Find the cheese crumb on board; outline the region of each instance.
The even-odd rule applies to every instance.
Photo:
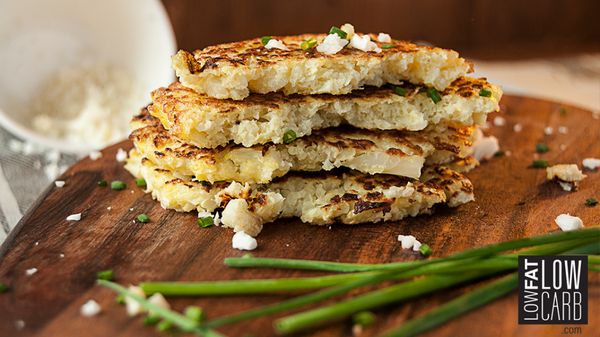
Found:
[[[585,158],[584,160],[583,158],[582,164],[584,167],[590,170],[594,170],[599,167],[600,167],[600,159],[594,158]]]
[[[232,239],[232,246],[234,249],[243,250],[253,250],[257,248],[257,240],[243,231],[238,231],[240,232],[235,233]]]
[[[518,123],[513,126],[513,131],[517,133],[522,131],[523,127],[522,128],[522,124]]]
[[[571,231],[580,229],[584,227],[583,222],[580,218],[575,216],[571,216],[570,214],[561,214],[555,218],[555,223],[564,231]]]
[[[68,216],[67,216],[66,220],[69,221],[80,221],[81,219],[81,213],[76,213],[78,214],[72,214]]]
[[[126,310],[129,316],[134,316],[144,311],[143,310],[143,309],[139,303],[133,299],[129,297],[125,296],[124,300],[126,306]],[[133,285],[128,287],[128,290],[134,294],[144,298],[146,297],[144,292],[143,291],[140,287],[134,286]]]
[[[485,137],[481,130],[477,129],[474,134],[473,149],[473,155],[478,161],[491,159],[500,149],[498,139],[494,136]]]
[[[89,153],[89,158],[94,161],[102,157],[102,152],[98,151],[93,151]]]
[[[101,307],[95,300],[91,299],[85,303],[81,306],[80,310],[80,314],[85,317],[91,317],[96,315],[100,313],[101,311]]]
[[[60,188],[64,187],[65,183],[65,181],[58,180],[54,182],[56,187]]]
[[[550,136],[548,135],[552,135],[554,130],[553,129],[553,128],[549,126],[544,128],[544,134]]]
[[[31,276],[38,272],[38,269],[34,267],[32,268],[30,268],[25,271],[25,273],[27,276]]]
[[[161,293],[154,293],[153,295],[148,298],[148,302],[149,302],[162,308],[166,309],[170,309],[170,305]]]
[[[121,148],[119,148],[116,155],[116,160],[119,162],[124,162],[127,160],[128,156],[126,151]]]
[[[507,123],[506,122],[505,118],[501,117],[502,116],[498,116],[494,118],[493,122],[495,126],[503,126]]]

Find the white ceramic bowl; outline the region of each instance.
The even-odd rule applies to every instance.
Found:
[[[41,84],[60,69],[80,61],[86,55],[93,55],[95,59],[115,67],[130,76],[147,92],[170,83],[174,77],[169,58],[176,52],[176,41],[167,15],[159,0],[2,0],[0,4],[0,87],[0,124],[5,128],[20,138],[65,152],[80,153],[91,150],[88,146],[51,138],[35,132],[31,126],[30,109],[32,98]],[[138,102],[140,107],[148,103],[149,95],[146,100]]]

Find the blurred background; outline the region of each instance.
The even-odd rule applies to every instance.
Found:
[[[174,80],[168,57],[178,49],[195,50],[214,44],[270,35],[280,35],[328,31],[331,26],[352,23],[359,32],[388,33],[394,38],[416,41],[454,49],[475,63],[476,74],[503,86],[506,93],[533,96],[579,106],[600,113],[600,0],[453,0],[437,1],[382,0],[360,1],[307,0],[297,1],[255,0],[127,0],[86,1],[78,0],[0,0],[0,67],[4,80],[0,80],[0,222],[0,242],[43,191],[71,164],[91,151],[127,137],[126,119],[149,100],[148,91]],[[85,145],[74,134],[79,132],[85,141],[102,128],[107,129],[105,136]],[[56,114],[35,115],[41,107],[53,106]],[[69,126],[63,134],[50,132],[65,125]]]

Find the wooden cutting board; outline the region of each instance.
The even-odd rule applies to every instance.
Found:
[[[154,280],[214,280],[316,275],[310,272],[271,270],[238,270],[225,267],[222,258],[244,254],[231,248],[231,230],[215,227],[203,230],[196,226],[196,215],[165,210],[134,184],[133,179],[114,158],[117,148],[130,148],[129,141],[103,150],[103,157],[95,161],[85,158],[69,169],[60,179],[67,182],[63,188],[51,186],[22,220],[0,249],[0,281],[11,286],[11,291],[0,295],[0,336],[159,336],[155,329],[143,326],[139,318],[128,318],[123,308],[114,303],[115,293],[95,285],[95,273],[100,270],[113,269],[119,282],[125,284]],[[600,158],[600,119],[594,119],[591,112],[568,106],[562,113],[560,104],[529,98],[506,96],[502,102],[502,112],[492,115],[506,118],[506,126],[492,126],[485,132],[497,136],[506,155],[484,163],[469,175],[475,187],[476,201],[455,209],[439,208],[435,214],[392,223],[355,226],[334,225],[330,228],[306,225],[293,218],[267,225],[259,237],[259,247],[253,254],[263,257],[285,257],[367,263],[386,262],[414,259],[416,254],[402,249],[396,239],[397,234],[411,234],[432,247],[437,257],[468,248],[558,230],[553,219],[560,213],[579,215],[587,226],[600,225],[600,206],[588,207],[584,201],[591,196],[600,199],[600,172],[585,172],[588,176],[576,193],[565,192],[556,183],[545,182],[545,170],[527,168],[535,157],[535,143],[544,142],[550,147],[550,152],[539,156],[551,163],[580,163],[586,157]],[[517,324],[517,296],[513,294],[430,332],[428,336],[558,336],[562,334],[564,326],[539,325],[527,326]],[[365,332],[364,336],[371,336],[422,313],[462,292],[464,287],[389,307],[378,311],[378,324]],[[283,295],[221,298],[174,299],[169,302],[179,311],[189,304],[201,305],[212,318],[288,298]],[[600,277],[590,276],[589,325],[581,327],[584,336],[600,336]],[[270,317],[221,329],[230,336],[273,336]],[[351,323],[343,322],[305,334],[319,336],[351,336]],[[103,307],[100,315],[86,319],[79,314],[80,306],[89,299],[95,299]],[[99,188],[96,183],[100,179],[125,181],[129,187],[123,191]],[[139,213],[148,214],[152,221],[144,224],[133,221]],[[65,221],[68,214],[83,213],[80,222]],[[554,127],[554,134],[549,136],[543,132],[545,126]],[[16,320],[25,321],[24,329],[16,330]],[[35,267],[39,271],[27,277],[26,270]],[[567,134],[557,133],[559,126],[567,126]],[[516,123],[523,125],[520,133],[512,130]]]

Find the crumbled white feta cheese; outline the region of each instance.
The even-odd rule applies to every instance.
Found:
[[[544,130],[545,135],[552,135],[554,130],[553,129],[552,127],[548,126],[549,127],[545,127]]]
[[[10,139],[8,142],[8,148],[13,152],[21,153],[23,148],[23,143],[20,141],[16,139]]]
[[[571,192],[573,189],[573,184],[568,182],[558,181],[558,182],[560,186],[564,191]]]
[[[18,330],[22,330],[25,326],[25,322],[22,320],[19,320],[15,321],[15,328]]]
[[[214,215],[213,220],[213,224],[216,226],[220,226],[221,224],[220,214],[217,212],[215,212]]]
[[[110,211],[112,208],[111,206],[108,206],[106,209]]]
[[[599,167],[600,167],[600,159],[594,158],[587,158],[583,159],[582,163],[584,167],[590,170],[594,170]]]
[[[91,317],[96,315],[100,313],[101,311],[101,307],[95,300],[91,299],[85,303],[81,306],[80,310],[80,314],[85,317]]]
[[[60,253],[59,256],[60,258],[64,258],[65,257],[64,253]]]
[[[116,160],[119,162],[124,162],[126,161],[128,156],[127,157],[127,152],[121,148],[119,148],[116,155]]]
[[[500,148],[499,146],[498,139],[494,136],[485,137],[481,131],[482,130],[476,129],[475,139],[473,143],[473,156],[479,161],[486,159],[491,159]]]
[[[274,39],[270,39],[264,47],[265,48],[270,50],[271,49],[276,49],[285,50],[289,50],[281,40]]]
[[[58,180],[54,182],[56,187],[62,188],[65,184],[65,181]]]
[[[55,150],[50,150],[52,151],[48,151],[45,155],[45,159],[49,162],[58,162],[60,159],[61,155],[59,151]]]
[[[170,305],[161,293],[154,293],[153,295],[148,298],[148,302],[149,302],[162,308],[166,309],[170,309]]]
[[[416,241],[416,239],[414,236],[410,235],[398,235],[398,236],[397,240],[402,243],[401,244],[402,249],[409,249],[413,247]]]
[[[127,296],[126,295],[124,299],[126,307],[126,310],[129,316],[134,316],[144,311],[143,310],[143,309],[138,302],[131,298]],[[143,291],[140,287],[134,286],[133,285],[128,287],[128,290],[134,294],[144,298],[146,297],[144,292]]]
[[[256,249],[257,245],[257,243],[256,239],[247,234],[243,231],[242,231],[235,233],[232,239],[232,246],[234,249],[245,250],[252,250]]]
[[[89,158],[94,161],[102,157],[103,155],[101,151],[93,151],[89,153]]]
[[[384,43],[388,43],[392,42],[391,36],[389,34],[383,33],[379,33],[377,38],[378,42]]]
[[[77,221],[81,220],[81,213],[76,213],[78,214],[72,214],[68,216],[67,216],[66,220],[69,221]]]
[[[346,23],[340,27],[340,30],[344,31],[347,34],[346,39],[349,40],[354,36],[355,32],[354,26],[348,23]]]
[[[367,52],[371,51],[375,51],[376,53],[380,53],[382,50],[378,47],[376,43],[372,41],[369,35],[363,35],[362,38],[359,34],[355,34],[350,41],[350,46],[357,49]]]
[[[559,148],[561,151],[565,151],[567,147],[568,146],[564,144],[560,144],[559,147]]]
[[[555,223],[564,231],[571,231],[580,229],[584,227],[583,224],[582,220],[578,217],[572,216],[569,214],[561,214],[555,218]]]
[[[568,128],[564,126],[559,126],[558,128],[558,132],[561,134],[567,134],[568,132]]]
[[[498,116],[494,118],[493,122],[495,126],[503,126],[507,123],[506,122],[505,118],[501,117],[502,116]]]
[[[34,267],[32,268],[30,268],[25,271],[26,275],[29,276],[33,275],[33,274],[37,273],[38,269]]]
[[[415,241],[412,248],[414,252],[415,251],[420,251],[420,249],[422,245],[422,243],[415,239]]]
[[[348,43],[348,40],[340,38],[338,34],[328,34],[325,38],[316,48],[317,51],[326,54],[335,54],[342,50]]]
[[[513,131],[519,133],[517,132],[521,132],[523,128],[521,124],[519,123],[518,123],[513,126]]]

